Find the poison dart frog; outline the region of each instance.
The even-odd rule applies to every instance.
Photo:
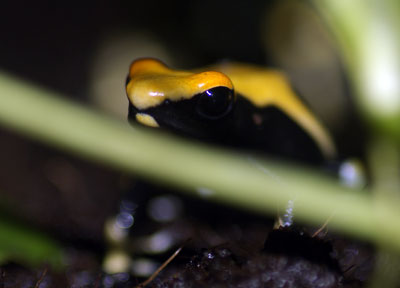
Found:
[[[336,157],[336,150],[329,133],[293,90],[285,74],[275,69],[267,69],[245,64],[233,63],[225,63],[202,70],[186,71],[171,69],[158,60],[146,58],[134,61],[131,65],[126,84],[126,90],[129,101],[129,120],[138,122],[147,126],[164,128],[183,135],[228,146],[255,150],[292,160],[315,164],[319,164]]]

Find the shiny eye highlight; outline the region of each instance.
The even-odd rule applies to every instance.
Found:
[[[204,92],[198,95],[198,99],[196,105],[196,112],[201,116],[208,119],[214,120],[222,117],[226,115],[232,109],[233,105],[235,99],[233,90],[226,87],[215,87]]]

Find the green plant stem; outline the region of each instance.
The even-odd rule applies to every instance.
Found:
[[[333,214],[329,227],[353,236],[372,241],[400,251],[400,213],[397,203],[387,201],[373,202],[367,191],[358,191],[347,189],[321,174],[307,169],[260,159],[247,154],[240,154],[204,145],[200,145],[165,135],[157,131],[133,127],[62,99],[59,95],[23,82],[4,74],[0,74],[0,124],[53,146],[79,154],[84,157],[154,180],[175,185],[190,194],[233,205],[259,213],[274,215],[277,205],[284,205],[290,198],[296,201],[296,218],[311,224],[320,225]]]
[[[385,132],[400,145],[400,52],[400,3],[396,0],[312,0],[315,6],[326,21],[334,34],[338,42],[341,54],[347,67],[358,102],[358,106],[371,126]]]
[[[400,170],[400,152],[397,146],[393,145],[391,141],[386,140],[385,137],[379,136],[381,137],[376,136],[368,145],[368,158],[371,169],[371,180],[373,184],[373,196],[378,202],[380,198],[387,199],[385,198],[398,199],[395,201],[400,201],[400,179],[398,173]],[[387,251],[386,247],[382,246],[378,246],[375,268],[369,283],[368,287],[381,287],[390,288],[399,286],[400,259],[400,255],[391,253],[391,251]]]

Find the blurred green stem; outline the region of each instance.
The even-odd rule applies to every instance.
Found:
[[[369,146],[368,153],[369,167],[371,167],[371,178],[373,189],[373,196],[378,203],[382,199],[392,198],[396,201],[400,201],[400,179],[399,175],[400,167],[400,150],[384,137],[375,137]],[[390,288],[398,287],[399,282],[400,262],[400,255],[391,253],[384,246],[380,246],[376,256],[375,269],[368,287],[381,287]]]
[[[184,188],[187,193],[236,206],[259,213],[274,215],[277,205],[284,206],[290,198],[296,200],[296,218],[311,224],[320,225],[333,214],[335,215],[330,222],[330,227],[351,235],[378,243],[400,252],[400,218],[399,203],[386,199],[376,206],[367,191],[357,191],[344,188],[335,181],[319,173],[311,171],[303,167],[296,167],[259,159],[247,154],[238,154],[209,146],[196,144],[163,134],[159,131],[130,126],[114,119],[109,118],[64,100],[60,96],[0,73],[0,124],[4,126],[42,141],[79,154],[85,157],[153,180],[173,184],[177,187]]]
[[[312,0],[336,36],[353,84],[358,100],[359,107],[371,124],[384,132],[400,143],[400,52],[400,1],[394,0]]]

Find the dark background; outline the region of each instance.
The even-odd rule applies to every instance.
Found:
[[[2,69],[63,92],[73,97],[84,97],[88,79],[89,70],[93,60],[93,55],[105,35],[111,31],[143,31],[158,38],[176,58],[184,57],[188,65],[205,65],[225,58],[258,63],[264,63],[266,58],[262,48],[260,36],[261,18],[268,1],[243,1],[238,3],[229,1],[84,1],[77,3],[69,1],[6,1],[1,4],[0,31],[1,38],[0,53],[0,65]]]

